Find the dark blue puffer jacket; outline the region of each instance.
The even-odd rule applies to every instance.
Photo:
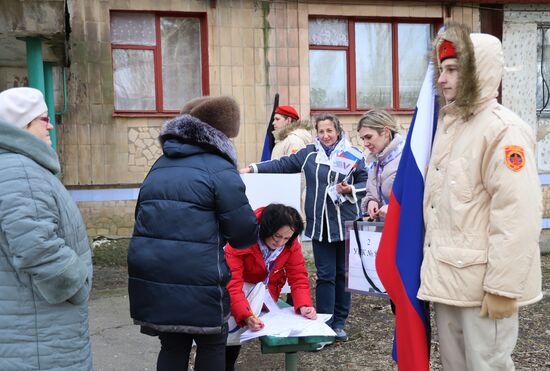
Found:
[[[183,115],[163,124],[160,138],[164,153],[153,166],[141,187],[135,213],[136,221],[128,256],[130,311],[134,322],[156,332],[177,332],[203,334],[220,333],[230,314],[229,297],[226,286],[232,276],[224,258],[223,246],[228,242],[233,246],[245,248],[257,242],[257,221],[245,194],[245,187],[236,168],[236,154],[233,145],[224,134],[190,115]]]

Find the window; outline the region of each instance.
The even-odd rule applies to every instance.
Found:
[[[546,26],[544,27],[539,27],[537,31],[537,75],[536,106],[537,114],[539,115],[550,116],[550,26]]]
[[[185,102],[195,97],[208,94],[208,75],[206,18],[204,14],[183,15],[171,13],[117,12],[111,12],[111,35],[115,112],[120,113],[165,114],[178,112]]]
[[[427,68],[435,26],[441,20],[370,20],[350,18],[310,18],[309,23],[309,31],[310,103],[312,110],[361,111],[373,108],[384,108],[397,111],[415,109],[416,102]]]

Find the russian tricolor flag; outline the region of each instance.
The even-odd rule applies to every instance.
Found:
[[[376,260],[376,269],[381,280],[395,306],[395,334],[393,355],[398,365],[399,370],[429,370],[430,330],[429,314],[427,304],[416,298],[420,283],[420,269],[423,257],[424,219],[423,221],[423,196],[425,176],[431,152],[433,138],[437,123],[438,110],[433,81],[433,66],[430,62],[421,90],[391,193],[388,212]]]

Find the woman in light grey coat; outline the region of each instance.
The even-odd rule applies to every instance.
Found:
[[[362,210],[367,213],[370,218],[374,220],[379,219],[385,219],[388,207],[389,199],[404,145],[405,138],[400,135],[398,125],[391,115],[383,110],[372,110],[365,113],[361,118],[358,124],[357,130],[360,138],[363,141],[364,145],[370,152],[366,160],[368,164],[368,179],[366,189],[366,196],[362,201]]]
[[[47,109],[41,92],[31,88],[13,88],[0,93],[0,371],[45,370],[92,370],[92,360],[88,328],[88,298],[92,276],[91,254],[84,224],[75,203],[57,177],[60,170],[59,160],[51,145],[48,133],[52,128],[47,115]]]

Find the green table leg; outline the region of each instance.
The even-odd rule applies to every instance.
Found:
[[[290,353],[285,353],[285,371],[297,371],[298,357],[298,356],[297,352],[292,352]]]

